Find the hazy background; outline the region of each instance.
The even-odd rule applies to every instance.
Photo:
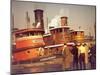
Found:
[[[94,36],[94,32],[95,18],[96,14],[95,16],[96,11],[94,10],[96,10],[95,6],[80,5],[76,5],[62,4],[47,3],[43,3],[29,2],[13,1],[12,4],[12,13],[14,16],[14,27],[17,28],[22,29],[27,27],[26,20],[26,12],[28,11],[30,19],[30,27],[32,27],[32,23],[36,22],[35,21],[34,12],[35,9],[40,9],[44,10],[44,19],[45,31],[47,32],[49,26],[59,27],[60,25],[60,17],[63,16],[67,16],[68,18],[68,25],[69,25],[71,29],[78,30],[79,30],[79,26],[80,26],[80,30],[84,30],[85,31],[85,35],[90,35],[88,34],[92,33],[90,34]],[[48,23],[47,21],[48,19]]]

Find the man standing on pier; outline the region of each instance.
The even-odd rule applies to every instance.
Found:
[[[63,58],[62,67],[64,71],[67,70],[68,70],[72,67],[71,66],[73,59],[71,52],[65,43],[63,47],[62,54]]]

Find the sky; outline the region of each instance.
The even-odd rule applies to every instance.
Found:
[[[94,30],[95,32],[94,27],[96,16],[96,8],[95,6],[85,5],[79,5],[65,4],[61,4],[49,3],[33,2],[17,1],[13,1],[12,4],[12,13],[14,16],[14,27],[16,28],[23,29],[27,27],[26,20],[26,14],[27,10],[30,18],[30,27],[32,27],[32,23],[36,22],[35,21],[34,12],[35,9],[40,9],[44,10],[44,14],[43,12],[44,18],[44,25],[46,33],[48,31],[48,27],[50,26],[59,27],[60,25],[60,17],[63,16],[67,16],[68,18],[68,25],[70,28],[71,29],[75,30],[79,30],[79,26],[81,31],[82,29],[85,33],[85,35],[89,35],[90,32],[94,37],[95,33],[94,35]]]

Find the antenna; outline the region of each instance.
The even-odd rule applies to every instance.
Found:
[[[47,18],[47,34],[49,30],[48,21],[48,16]]]

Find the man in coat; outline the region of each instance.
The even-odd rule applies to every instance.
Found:
[[[69,70],[71,68],[72,60],[73,62],[73,57],[70,50],[69,49],[65,43],[63,47],[62,54],[63,58],[62,67],[64,71],[67,70]]]

